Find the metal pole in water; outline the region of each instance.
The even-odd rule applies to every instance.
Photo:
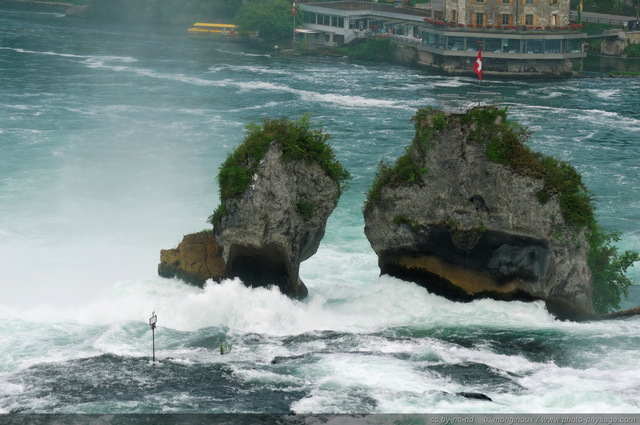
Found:
[[[156,312],[152,312],[152,316],[149,320],[149,325],[151,326],[152,334],[152,361],[155,362],[155,330],[157,321],[157,317],[155,313]]]

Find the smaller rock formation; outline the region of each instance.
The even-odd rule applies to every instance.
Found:
[[[191,234],[184,236],[177,248],[165,250],[161,250],[160,259],[160,263],[158,267],[158,274],[163,277],[170,278],[175,277],[197,286],[203,286],[208,279],[219,280],[225,275],[225,264],[221,254],[222,249],[211,232],[205,231],[197,233]]]
[[[588,197],[576,172],[567,164],[529,151],[520,140],[527,136],[506,125],[504,112],[493,108],[477,108],[466,114],[456,115],[428,109],[419,111],[415,118],[416,135],[412,144],[393,167],[382,165],[368,197],[365,209],[365,233],[378,256],[381,273],[416,282],[432,292],[454,300],[469,301],[477,298],[488,297],[504,300],[545,300],[550,311],[563,318],[585,317],[593,313],[591,272],[587,262],[588,245],[585,233],[584,216],[592,217]]]
[[[327,142],[329,136],[318,130],[310,130],[308,117],[297,121],[279,120],[265,120],[263,127],[249,126],[250,131],[244,142],[221,165],[219,176],[221,204],[210,218],[215,232],[198,238],[195,245],[189,244],[192,234],[175,250],[162,251],[159,273],[164,276],[174,275],[192,283],[200,284],[208,278],[217,279],[238,277],[248,286],[255,287],[277,285],[283,293],[295,298],[305,298],[308,290],[298,275],[300,263],[315,254],[324,235],[327,218],[336,206],[349,175],[335,159],[333,152]],[[209,254],[216,256],[215,267],[211,267]]]

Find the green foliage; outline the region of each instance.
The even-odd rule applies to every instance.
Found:
[[[476,108],[460,119],[470,125],[471,130],[468,135],[469,140],[485,144],[485,155],[490,161],[510,167],[516,173],[544,180],[544,188],[536,195],[541,204],[546,203],[553,196],[557,196],[563,216],[565,221],[578,227],[589,226],[594,222],[593,208],[591,204],[591,196],[584,185],[578,172],[569,164],[548,156],[533,152],[524,144],[531,135],[527,129],[511,124],[506,124],[506,110],[499,110],[495,108]]]
[[[608,30],[613,29],[619,29],[620,27],[619,25],[591,22],[583,22],[583,31],[588,35],[594,35],[601,34]]]
[[[366,39],[351,43],[347,46],[337,47],[333,50],[351,58],[363,60],[376,61],[393,61],[395,58],[396,45],[390,38],[374,37],[367,37]]]
[[[632,283],[625,275],[627,269],[640,259],[637,253],[629,251],[619,253],[613,243],[619,240],[619,235],[615,233],[607,233],[602,230],[595,219],[594,208],[591,194],[583,183],[580,174],[569,164],[552,157],[532,152],[524,145],[530,134],[527,130],[513,125],[504,125],[495,120],[500,114],[495,110],[476,110],[462,118],[468,123],[473,122],[475,129],[470,132],[469,138],[486,145],[485,153],[488,159],[494,162],[511,167],[517,173],[543,179],[544,187],[536,195],[541,204],[545,204],[553,197],[557,198],[565,221],[579,229],[585,227],[589,244],[588,263],[593,275],[594,291],[594,308],[597,313],[605,313],[618,309],[622,297],[627,295],[628,288]]]
[[[220,204],[213,213],[214,214],[210,215],[207,221],[214,226],[214,227],[220,223],[223,217],[227,215],[227,211],[225,206],[223,205],[225,204]]]
[[[414,163],[409,151],[397,159],[393,167],[383,161],[378,164],[377,171],[374,181],[367,194],[367,198],[365,202],[365,210],[371,205],[381,199],[381,190],[385,185],[397,186],[417,183],[421,175],[427,173],[428,169],[420,167]]]
[[[595,313],[605,314],[619,309],[622,298],[628,296],[628,289],[633,283],[625,274],[628,268],[640,259],[638,253],[630,251],[619,253],[614,243],[619,241],[619,233],[606,233],[596,226],[589,235],[590,248],[588,259],[588,263],[593,275],[594,289],[593,302]]]
[[[408,226],[414,231],[420,230],[418,224],[413,221],[409,218],[403,215],[398,215],[393,218],[392,222],[399,225],[404,225]]]
[[[640,44],[628,44],[623,51],[623,54],[627,56],[628,57],[640,57]]]
[[[420,154],[424,154],[429,147],[432,139],[438,131],[447,127],[448,123],[446,115],[443,111],[437,111],[430,107],[419,109],[411,120],[414,124],[416,132],[413,143],[419,150]],[[425,124],[425,120],[430,120],[428,125]]]
[[[545,184],[543,191],[547,193],[547,198],[553,195],[557,196],[564,219],[568,222],[580,227],[586,226],[590,228],[595,225],[594,209],[592,203],[592,196],[583,183],[580,174],[569,164],[551,157],[538,154],[534,155],[540,162],[543,168],[543,177]]]
[[[298,202],[296,205],[296,212],[306,220],[307,220],[313,217],[315,212],[315,207],[312,203],[306,202]]]
[[[393,169],[390,164],[384,161],[380,161],[377,166],[377,171],[375,175],[374,180],[367,194],[367,197],[365,203],[365,210],[369,206],[381,200],[381,191],[383,187],[391,181],[393,174]]]
[[[630,71],[614,71],[610,73],[610,76],[615,77],[640,77],[640,72]]]
[[[382,187],[389,185],[395,186],[419,183],[421,175],[428,173],[428,169],[417,164],[411,154],[414,148],[419,155],[424,155],[429,147],[433,138],[438,131],[447,127],[449,123],[444,112],[429,107],[419,109],[412,119],[416,133],[411,145],[405,148],[405,154],[399,157],[393,166],[385,162],[381,161],[377,167],[377,172],[372,185],[367,194],[367,198],[364,205],[365,210],[380,200]]]
[[[285,0],[262,0],[243,4],[236,17],[236,23],[241,33],[245,33],[257,31],[260,38],[266,41],[278,41],[291,39],[293,35],[293,22],[291,8],[291,3]]]
[[[346,188],[346,183],[350,175],[335,158],[333,151],[327,142],[330,136],[319,130],[311,130],[309,117],[305,116],[296,121],[289,120],[285,118],[274,120],[264,118],[262,127],[254,123],[250,123],[246,128],[248,133],[242,144],[233,152],[228,155],[226,160],[221,166],[217,179],[220,186],[220,196],[222,201],[241,196],[249,186],[261,160],[268,150],[270,144],[275,141],[281,145],[284,161],[301,160],[309,164],[317,164],[335,181],[339,183],[341,191]]]
[[[595,12],[607,14],[619,15],[636,16],[636,11],[632,4],[638,0],[625,1],[617,0],[583,0],[583,12]],[[570,0],[571,10],[577,10],[580,0]]]

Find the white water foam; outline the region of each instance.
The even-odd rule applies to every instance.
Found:
[[[494,326],[497,322],[503,327],[518,329],[545,328],[559,326],[540,303],[508,303],[482,299],[471,303],[455,303],[429,293],[417,285],[382,275],[377,281],[360,285],[333,285],[321,294],[312,287],[310,297],[302,302],[292,300],[281,294],[277,288],[247,288],[237,279],[224,281],[220,284],[209,283],[202,289],[169,279],[156,278],[140,281],[116,282],[97,295],[97,301],[77,307],[64,309],[42,305],[35,308],[18,310],[4,305],[0,311],[0,318],[19,318],[36,322],[75,322],[93,325],[104,325],[128,321],[145,321],[153,310],[158,314],[160,324],[171,329],[191,331],[205,327],[222,326],[245,332],[252,332],[276,336],[293,335],[316,330],[331,330],[347,332],[373,332],[396,326],[452,326],[468,324],[468,317],[473,317],[474,326]]]

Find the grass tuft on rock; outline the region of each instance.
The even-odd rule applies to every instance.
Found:
[[[335,181],[340,184],[340,193],[346,189],[350,174],[336,159],[333,151],[328,142],[331,136],[319,129],[311,129],[309,116],[305,115],[296,121],[285,118],[275,119],[264,118],[261,125],[251,123],[246,126],[247,134],[244,140],[234,151],[230,153],[220,167],[217,179],[219,185],[221,204],[209,218],[209,222],[214,225],[218,224],[226,214],[226,209],[223,204],[227,200],[241,197],[249,187],[261,161],[264,157],[272,143],[279,143],[283,153],[283,160],[287,161],[300,160],[308,164],[317,164]],[[304,215],[309,213],[309,207],[299,208],[299,212]]]

